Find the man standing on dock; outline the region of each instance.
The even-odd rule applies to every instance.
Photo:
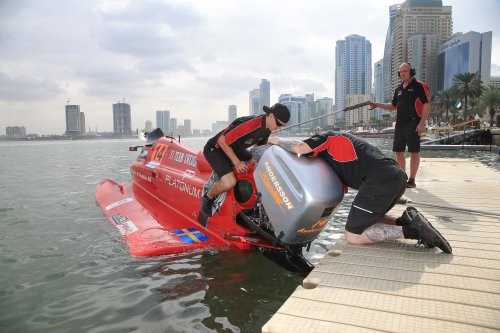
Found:
[[[376,103],[374,102],[369,105],[373,108],[381,108],[390,111],[397,111],[395,131],[393,147],[399,167],[404,171],[406,166],[405,155],[406,145],[410,154],[410,172],[408,181],[406,187],[411,188],[417,187],[415,182],[420,160],[420,136],[426,131],[425,124],[430,111],[430,99],[428,86],[423,82],[415,79],[415,69],[412,68],[410,63],[402,63],[397,74],[403,82],[396,88],[392,102],[392,104]]]

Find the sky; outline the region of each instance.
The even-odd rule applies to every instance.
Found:
[[[65,134],[65,108],[66,103],[79,105],[86,118],[86,127],[100,132],[113,130],[112,104],[125,101],[131,105],[132,129],[143,129],[147,119],[155,124],[155,110],[167,110],[181,125],[185,119],[191,119],[193,129],[210,129],[215,120],[227,120],[228,105],[237,105],[238,116],[249,115],[249,91],[259,87],[262,78],[271,82],[271,104],[276,103],[280,94],[306,95],[314,93],[315,98],[334,97],[335,42],[355,33],[365,37],[372,43],[372,63],[382,59],[389,18],[389,6],[400,2],[383,0],[352,0],[348,1],[316,0],[36,0],[0,0],[0,135],[4,135],[6,126],[24,126],[27,133],[48,134]],[[452,6],[453,32],[493,31],[492,75],[500,76],[500,0],[443,0],[443,5]]]

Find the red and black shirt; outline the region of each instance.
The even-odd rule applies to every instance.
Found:
[[[262,145],[266,143],[271,133],[269,129],[266,128],[266,115],[259,116],[246,116],[235,119],[229,126],[207,141],[207,145],[217,148],[220,148],[217,142],[221,135],[225,136],[225,141],[228,146],[232,148],[235,153],[242,151],[256,144],[258,145]]]
[[[423,105],[430,102],[430,98],[428,86],[424,82],[414,79],[403,89],[403,83],[396,88],[391,104],[397,107],[396,127],[401,127],[416,119],[420,120],[423,108]]]
[[[390,173],[384,173],[384,169],[388,167],[392,168],[397,165],[393,159],[386,158],[381,151],[363,139],[347,133],[331,132],[332,131],[321,134],[317,134],[310,138],[303,141],[314,151],[311,154],[312,158],[318,156],[324,159],[336,172],[345,184],[353,189],[357,189],[361,186],[362,182],[379,183],[386,181]]]

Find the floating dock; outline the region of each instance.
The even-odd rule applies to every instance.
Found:
[[[424,332],[441,333],[500,332],[500,173],[480,163],[465,159],[422,159],[417,180],[417,188],[407,190],[405,196],[414,202],[407,204],[417,207],[453,246],[453,254],[444,254],[439,249],[415,248],[415,241],[405,240],[363,246],[350,245],[343,240],[334,245],[329,252],[269,321],[262,328],[263,333],[350,332]],[[398,204],[390,211],[398,217],[407,206]]]

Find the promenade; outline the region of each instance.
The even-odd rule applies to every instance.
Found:
[[[415,248],[415,241],[404,240],[365,246],[348,245],[344,240],[336,244],[275,314],[262,328],[264,333],[322,332],[430,332],[434,333],[455,332],[500,332],[500,173],[480,163],[465,159],[422,159],[417,180],[417,188],[406,191],[405,196],[413,201],[410,205],[416,206],[447,239],[453,248],[453,254],[444,254],[439,249]],[[407,205],[397,204],[390,213],[400,215]]]

